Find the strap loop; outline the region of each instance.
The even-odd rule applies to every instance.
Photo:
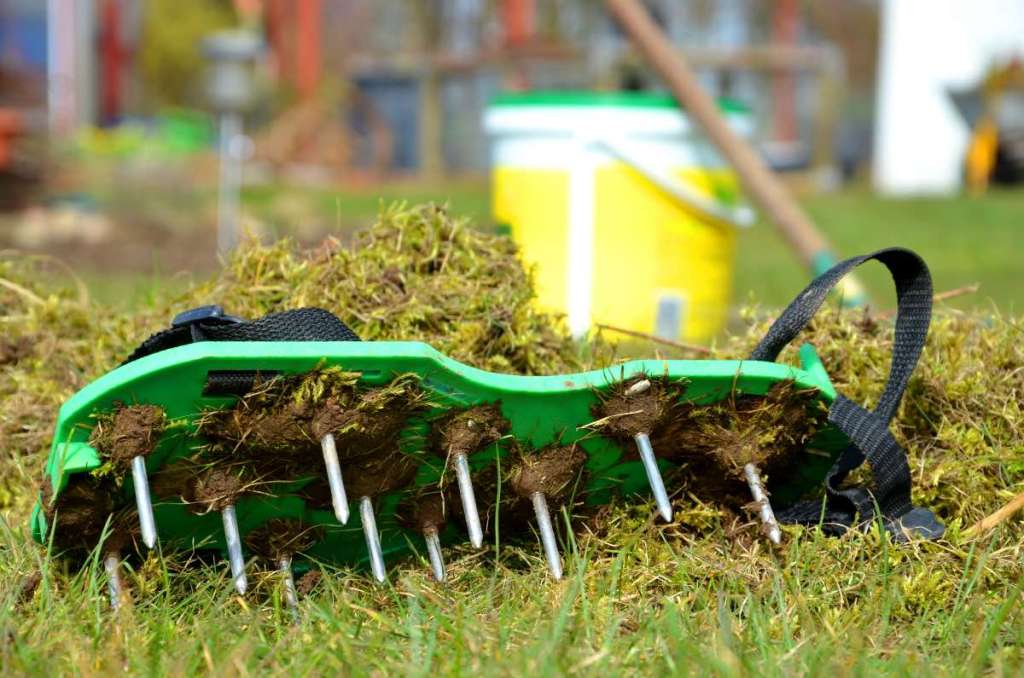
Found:
[[[833,527],[847,528],[859,520],[869,520],[878,509],[892,531],[902,534],[903,516],[914,515],[910,528],[928,538],[941,536],[942,527],[927,510],[914,508],[911,499],[911,476],[906,454],[890,432],[889,427],[924,346],[931,317],[932,283],[927,266],[917,254],[903,248],[891,248],[843,261],[817,278],[786,308],[752,352],[750,359],[772,361],[806,327],[837,283],[851,270],[870,260],[878,260],[889,269],[896,287],[897,309],[893,354],[886,386],[874,410],[870,411],[840,395],[830,408],[828,420],[847,436],[851,444],[829,472],[826,481],[825,523]],[[779,512],[780,521],[815,525],[823,519],[821,502],[803,502]],[[850,472],[867,460],[875,482],[872,489],[840,487]]]

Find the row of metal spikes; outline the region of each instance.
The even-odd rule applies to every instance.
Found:
[[[457,452],[452,459],[470,543],[476,548],[483,547],[483,533],[466,454]],[[343,525],[348,523],[350,511],[334,436],[330,432],[320,439],[335,517]],[[157,534],[144,457],[138,456],[132,460],[133,480],[143,543],[150,549],[156,546]],[[659,513],[666,522],[672,522],[673,512],[648,434],[641,432],[633,436]],[[531,497],[541,542],[552,577],[557,580],[562,578],[562,565],[546,497],[542,492],[534,492]],[[245,594],[247,583],[241,538],[234,506],[229,504],[221,512],[231,571],[236,591]],[[362,495],[359,500],[359,509],[373,575],[380,583],[386,580],[386,570],[371,497]],[[780,544],[781,533],[756,465],[748,462],[744,468],[744,475],[769,539],[774,544]],[[437,528],[432,526],[425,529],[423,533],[433,574],[437,581],[443,582],[447,576]],[[640,393],[650,387],[650,382],[644,379],[630,387],[630,394]],[[287,566],[280,564],[288,573],[286,590],[291,591],[289,602],[294,596],[289,557]]]

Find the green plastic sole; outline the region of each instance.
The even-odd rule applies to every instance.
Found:
[[[585,502],[603,503],[613,496],[650,495],[642,464],[625,453],[619,442],[578,428],[594,420],[591,410],[598,393],[639,374],[687,382],[685,399],[700,404],[714,403],[735,393],[762,395],[778,382],[791,381],[800,389],[815,389],[821,402],[831,403],[836,392],[811,345],[801,347],[801,367],[757,361],[661,360],[630,361],[604,370],[558,376],[521,376],[493,374],[454,361],[425,344],[414,342],[200,342],[151,355],[115,369],[78,392],[61,407],[46,471],[56,498],[72,475],[94,472],[104,463],[88,441],[97,413],[113,411],[117,403],[157,405],[163,407],[169,420],[179,422],[175,435],[165,435],[146,462],[150,473],[164,465],[192,454],[202,442],[194,436],[196,418],[206,410],[231,406],[238,398],[204,395],[208,372],[238,370],[300,374],[330,365],[361,374],[360,386],[380,386],[399,374],[418,374],[423,388],[437,401],[454,408],[497,402],[511,425],[511,437],[530,450],[556,442],[577,442],[587,454]],[[346,526],[339,525],[331,512],[313,508],[297,496],[245,496],[235,505],[242,534],[274,518],[289,518],[324,527],[324,538],[303,555],[338,565],[365,563],[365,545],[357,509]],[[224,549],[220,516],[215,513],[195,516],[182,501],[160,501],[153,506],[161,542],[187,548]],[[846,440],[828,427],[815,438],[814,449],[796,475],[770,480],[773,500],[784,505],[819,485]],[[421,536],[401,527],[393,515],[407,490],[386,494],[376,499],[377,522],[385,554],[395,555],[421,543]],[[419,463],[414,488],[438,482],[445,460],[425,452],[416,456]],[[501,461],[500,446],[492,445],[469,456],[473,470]],[[47,519],[38,503],[31,517],[32,536],[41,543],[47,542]],[[463,539],[461,528],[450,520],[441,540]],[[123,486],[125,504],[133,501],[130,477]],[[658,460],[666,470],[671,464]]]

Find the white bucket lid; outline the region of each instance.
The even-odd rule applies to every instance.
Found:
[[[532,92],[502,94],[492,100],[485,112],[484,125],[487,132],[495,136],[514,135],[553,135],[591,133],[598,135],[612,131],[617,135],[635,136],[687,136],[694,132],[693,125],[671,95],[645,92],[531,91]],[[749,109],[734,100],[719,99],[719,108],[739,134],[747,134],[751,131],[752,117]]]

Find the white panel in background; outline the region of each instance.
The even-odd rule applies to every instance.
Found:
[[[992,65],[1017,57],[1024,58],[1024,2],[1018,0],[884,0],[881,7],[881,27],[878,72],[873,180],[876,189],[887,194],[946,194],[958,191],[962,185],[963,163],[969,132],[950,99],[948,90],[974,86]]]

